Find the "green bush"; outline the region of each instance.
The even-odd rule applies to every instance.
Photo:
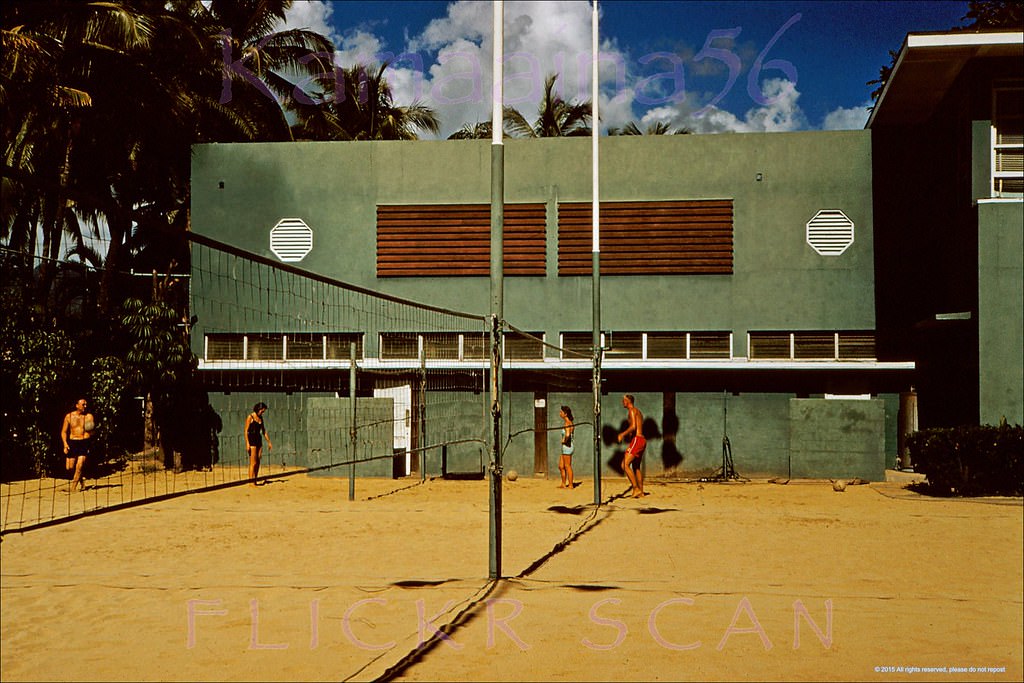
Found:
[[[1024,427],[1004,425],[996,427],[988,425],[930,429],[917,432],[908,437],[907,445],[916,471],[925,474],[927,478],[926,492],[936,495],[976,496],[993,495],[1024,496]]]
[[[4,481],[50,474],[57,475],[63,472],[64,460],[59,433],[63,418],[79,396],[81,365],[74,338],[63,330],[54,328],[28,307],[18,307],[22,300],[7,291],[0,298],[0,392],[2,396],[3,427],[0,431],[0,478]]]

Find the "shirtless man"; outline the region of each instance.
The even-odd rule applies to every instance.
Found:
[[[69,491],[74,491],[77,485],[80,491],[85,489],[82,474],[86,459],[89,454],[90,442],[94,428],[94,418],[92,414],[87,412],[87,401],[83,398],[76,402],[75,410],[66,415],[62,424],[61,433],[66,461],[66,466],[68,473],[73,475]]]
[[[617,436],[620,444],[626,436],[633,432],[633,438],[630,442],[623,460],[623,468],[632,486],[632,497],[639,498],[644,496],[643,485],[643,475],[640,465],[640,460],[646,448],[646,441],[642,434],[643,415],[635,405],[635,397],[627,393],[622,399],[623,406],[627,409],[628,417],[628,428]],[[637,468],[634,473],[634,462]]]

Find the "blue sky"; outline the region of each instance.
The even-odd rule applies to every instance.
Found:
[[[866,85],[889,60],[888,50],[898,50],[907,32],[946,30],[959,24],[967,9],[967,1],[840,1],[789,2],[778,0],[712,2],[603,0],[599,3],[602,70],[600,110],[603,128],[660,121],[701,133],[863,128],[873,86]],[[339,48],[336,62],[346,67],[357,61],[376,62],[389,54],[394,63],[387,73],[400,105],[417,100],[436,109],[442,119],[442,138],[465,123],[490,119],[491,57],[491,3],[485,0],[437,1],[296,0],[287,26],[311,28],[331,37]],[[558,87],[564,98],[590,99],[591,4],[582,0],[543,1],[505,1],[505,98],[532,120],[545,75],[559,72]]]

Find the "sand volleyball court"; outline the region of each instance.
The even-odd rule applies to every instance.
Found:
[[[523,478],[504,484],[502,581],[488,582],[488,487],[485,481],[359,479],[355,501],[348,501],[348,481],[300,474],[255,487],[228,487],[99,514],[2,537],[2,680],[510,680],[737,680],[1018,681],[1022,679],[1022,507],[1020,499],[932,499],[912,492],[900,481],[850,486],[838,493],[828,481],[717,483],[648,482],[651,495],[635,500],[618,496],[628,488],[624,479],[604,481],[604,504],[596,509],[589,479],[571,491],[556,489],[557,481]]]

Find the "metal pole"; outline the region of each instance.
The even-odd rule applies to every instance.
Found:
[[[350,356],[349,391],[351,407],[350,412],[351,423],[350,424],[350,442],[351,446],[350,453],[348,501],[355,501],[355,465],[357,442],[357,436],[356,421],[357,417],[356,406],[356,346],[354,342],[350,342]]]
[[[501,577],[501,555],[502,537],[501,528],[502,486],[501,419],[502,377],[503,281],[503,246],[504,162],[502,107],[503,97],[503,4],[502,0],[495,0],[493,4],[493,81],[491,171],[491,240],[490,245],[491,323],[491,409],[493,428],[490,474],[489,577],[493,580]]]
[[[592,210],[592,247],[593,359],[594,445],[593,463],[594,471],[594,505],[600,505],[602,496],[601,491],[601,359],[603,351],[601,341],[600,270],[599,190],[599,116],[598,112],[599,90],[598,70],[599,56],[598,3],[594,0],[592,19]]]
[[[421,482],[424,482],[426,478],[426,449],[425,447],[427,443],[425,397],[426,383],[425,354],[421,356],[421,363],[419,387],[418,414],[417,418],[419,425],[419,450]]]

